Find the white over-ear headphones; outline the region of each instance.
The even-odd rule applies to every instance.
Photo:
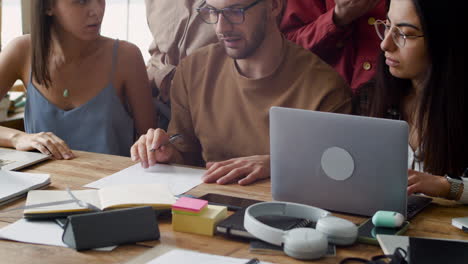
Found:
[[[254,236],[259,239],[278,246],[283,245],[285,253],[289,256],[299,259],[316,259],[325,255],[328,247],[328,242],[339,245],[350,245],[354,243],[357,237],[358,230],[356,225],[349,221],[344,219],[332,216],[330,212],[319,208],[300,204],[284,202],[264,202],[252,205],[247,208],[244,217],[244,226],[247,231]],[[264,215],[277,215],[288,216],[310,220],[316,222],[316,229],[308,228],[298,228],[286,231],[269,226],[261,222],[256,218]]]

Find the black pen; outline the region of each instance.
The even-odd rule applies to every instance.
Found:
[[[259,259],[255,258],[251,259],[244,264],[256,264],[260,263]]]
[[[155,152],[155,151],[160,149],[160,148],[169,144],[170,143],[172,143],[179,138],[183,137],[182,136],[181,134],[175,134],[171,136],[170,136],[168,141],[159,146],[160,147],[150,149],[150,152]]]

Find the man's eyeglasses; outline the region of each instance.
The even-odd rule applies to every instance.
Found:
[[[222,14],[226,20],[233,24],[242,24],[245,20],[245,12],[259,3],[264,0],[257,0],[246,7],[240,8],[229,8],[229,7],[221,9],[217,9],[213,7],[209,7],[205,6],[206,0],[196,9],[200,16],[203,21],[208,24],[217,24],[219,20],[219,15]]]
[[[387,35],[391,31],[393,41],[399,48],[403,48],[405,46],[407,38],[408,39],[413,39],[417,38],[424,37],[424,35],[408,35],[404,33],[403,32],[399,27],[395,26],[393,27],[389,25],[384,21],[380,20],[376,20],[374,24],[376,31],[377,34],[381,40],[384,40]]]

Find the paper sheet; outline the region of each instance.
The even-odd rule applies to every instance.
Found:
[[[158,164],[147,169],[142,168],[140,164],[136,164],[112,175],[86,185],[83,187],[100,189],[101,188],[115,185],[126,184],[150,184],[155,183],[166,184],[174,195],[178,195],[186,192],[198,185],[202,183],[201,179],[206,170],[202,169],[198,169],[162,164]]]
[[[18,172],[6,171],[0,169],[0,203],[27,192],[28,190],[50,183],[50,178],[49,174],[38,174]]]
[[[161,256],[156,258],[146,264],[185,264],[189,262],[190,263],[217,264],[244,264],[250,260],[248,259],[244,259],[228,257],[221,256],[208,254],[185,250],[175,249]],[[260,264],[270,264],[272,263],[262,261]]]
[[[4,239],[27,243],[48,245],[64,247],[69,247],[62,242],[62,238],[63,230],[60,226],[53,221],[28,221],[24,219],[21,219],[16,222],[9,225],[1,229],[0,230],[0,239]],[[117,246],[113,246],[109,247],[101,248],[94,250],[103,251],[111,251]]]

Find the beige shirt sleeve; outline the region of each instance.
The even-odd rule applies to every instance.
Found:
[[[161,98],[165,101],[169,101],[169,90],[172,74],[181,59],[192,53],[199,48],[217,41],[214,29],[211,25],[205,24],[198,16],[196,9],[204,0],[146,0],[146,6],[147,20],[149,28],[153,37],[153,41],[149,49],[151,57],[147,65],[148,76],[153,87],[158,87]],[[164,79],[169,78],[169,80]]]

